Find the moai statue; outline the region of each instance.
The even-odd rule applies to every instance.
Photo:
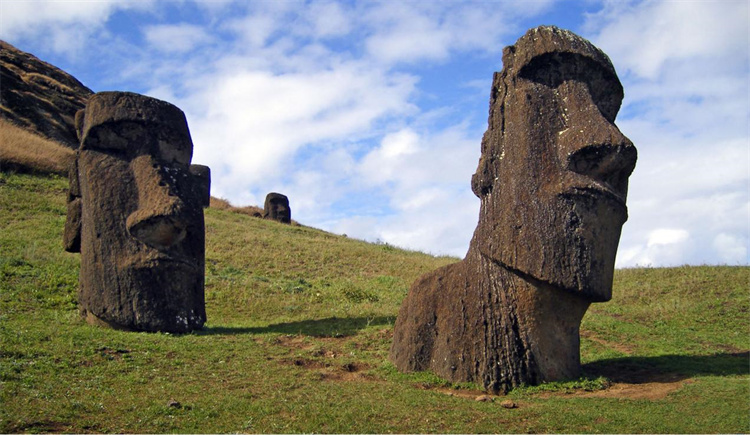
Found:
[[[206,319],[204,295],[205,239],[203,208],[209,204],[210,169],[205,166],[190,164],[193,148],[186,120],[182,111],[169,103],[137,94],[121,92],[103,92],[92,95],[85,109],[77,114],[75,122],[81,144],[70,174],[70,188],[64,242],[66,251],[81,253],[78,300],[81,312],[88,322],[128,330],[187,332],[202,327]]]
[[[291,223],[291,212],[287,196],[277,193],[272,192],[267,195],[265,200],[263,218],[277,221],[283,223]]]
[[[413,284],[397,318],[390,358],[401,371],[429,370],[449,380],[477,382],[493,392],[506,391],[517,386],[580,376],[579,324],[590,303],[611,300],[614,263],[622,225],[627,219],[626,198],[628,179],[636,163],[636,149],[614,124],[623,96],[623,88],[608,57],[589,42],[570,32],[549,26],[532,29],[503,52],[504,69],[494,75],[490,101],[489,126],[483,138],[478,168],[472,179],[472,189],[481,201],[479,221],[465,259],[423,276]]]

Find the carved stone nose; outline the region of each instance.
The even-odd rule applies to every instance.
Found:
[[[574,172],[584,175],[611,186],[618,193],[623,194],[627,193],[627,181],[635,166],[637,158],[637,150],[630,141],[623,137],[624,141],[617,145],[607,144],[598,144],[585,146],[567,156],[567,169]]]
[[[624,196],[627,192],[628,178],[634,169],[637,158],[637,150],[630,140],[624,136],[613,122],[606,118],[583,85],[572,83],[564,84],[566,95],[564,104],[566,128],[558,133],[558,149],[560,160],[565,169],[588,177],[599,182],[608,184],[618,194]]]
[[[186,235],[185,204],[175,193],[177,178],[181,174],[181,169],[175,168],[163,168],[159,162],[149,155],[145,155],[135,158],[131,163],[131,167],[138,189],[138,208],[127,217],[126,224],[129,234],[149,246],[162,250],[166,249],[183,241]]]
[[[146,244],[155,248],[163,250],[181,242],[186,237],[186,225],[179,217],[155,214],[147,210],[137,210],[128,217],[126,222],[128,231],[132,236]]]

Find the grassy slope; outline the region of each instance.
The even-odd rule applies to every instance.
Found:
[[[30,132],[4,119],[0,119],[0,170],[6,167],[23,172],[32,172],[66,174],[69,166],[74,156],[74,151],[56,142]]]
[[[410,283],[422,273],[455,260],[399,250],[389,246],[369,244],[303,227],[287,226],[221,210],[207,209],[207,329],[184,336],[116,331],[87,326],[77,316],[75,299],[79,256],[61,251],[66,180],[0,173],[0,432],[44,431],[93,432],[571,432],[747,432],[750,390],[748,320],[750,267],[686,267],[671,269],[637,269],[617,271],[613,302],[592,306],[583,321],[582,356],[588,378],[516,390],[507,397],[519,405],[517,409],[505,409],[496,402],[477,402],[471,385],[448,385],[428,374],[399,374],[387,360],[393,320]],[[167,406],[172,398],[181,406]]]

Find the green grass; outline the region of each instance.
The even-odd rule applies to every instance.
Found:
[[[593,305],[583,320],[582,352],[585,374],[581,379],[517,389],[493,402],[474,402],[479,388],[470,384],[452,385],[428,373],[400,374],[387,359],[395,316],[411,282],[423,273],[457,260],[433,257],[380,244],[370,244],[306,227],[283,225],[224,210],[206,210],[207,251],[206,290],[208,321],[205,330],[185,335],[123,332],[88,326],[77,315],[76,296],[79,256],[63,252],[61,244],[67,184],[64,178],[0,174],[0,432],[647,432],[750,432],[749,297],[750,267],[692,267],[620,270],[615,273],[614,299],[610,303]],[[519,405],[516,409],[504,409],[499,402],[508,399]]]

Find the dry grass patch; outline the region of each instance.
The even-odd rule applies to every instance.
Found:
[[[75,155],[75,151],[58,143],[27,131],[5,120],[0,119],[0,170],[9,170],[21,172],[55,173],[62,175],[67,174],[68,168]]]
[[[249,205],[250,206],[237,207],[232,205],[228,200],[211,196],[210,201],[210,207],[219,210],[223,210],[258,218],[262,218],[265,210],[261,207]],[[291,224],[295,226],[300,226],[299,222],[292,220]]]
[[[225,210],[237,213],[248,215],[254,217],[262,217],[264,209],[256,206],[251,206],[237,207],[232,205],[228,200],[221,198],[217,198],[212,196],[210,199],[210,207],[220,210]]]

